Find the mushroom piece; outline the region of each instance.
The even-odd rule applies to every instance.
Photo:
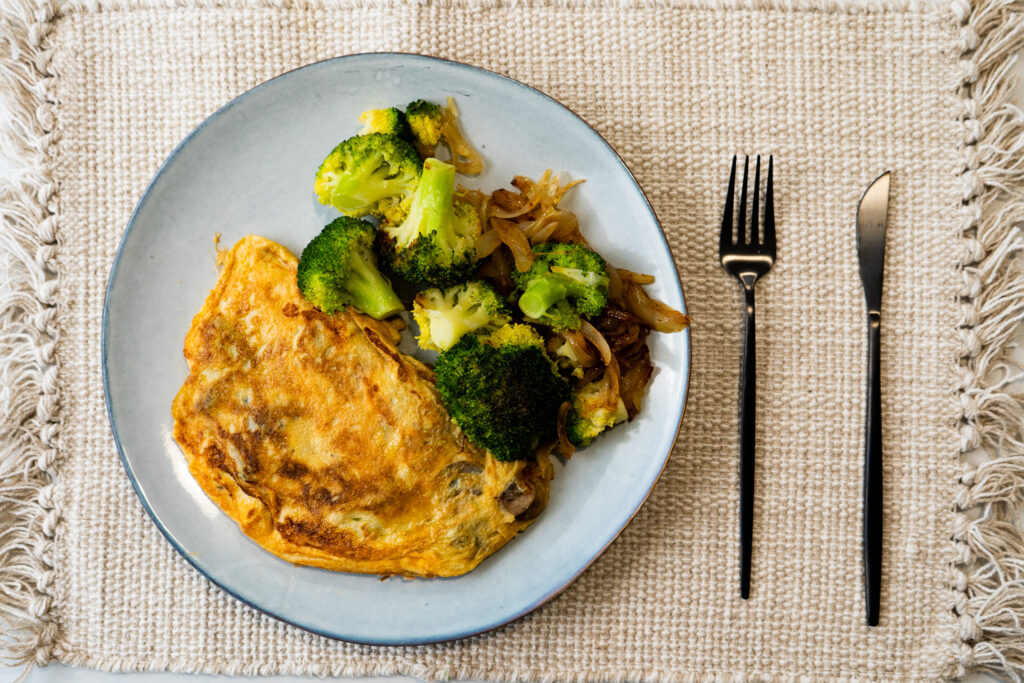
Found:
[[[512,515],[517,516],[528,510],[536,496],[535,492],[531,489],[522,489],[517,481],[512,481],[504,490],[498,498],[499,504],[505,511]]]

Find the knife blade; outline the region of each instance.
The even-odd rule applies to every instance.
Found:
[[[882,293],[887,216],[891,173],[887,170],[867,187],[859,203],[857,214],[857,248],[867,314],[868,340],[863,508],[863,552],[866,619],[868,626],[876,626],[879,622],[881,585],[882,537],[882,483],[881,403],[880,380],[880,340]]]

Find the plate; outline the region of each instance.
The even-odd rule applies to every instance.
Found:
[[[401,104],[420,98],[443,102],[449,93],[457,100],[464,130],[485,156],[486,173],[464,184],[489,189],[506,186],[514,174],[538,176],[548,167],[587,180],[567,198],[589,241],[615,265],[657,276],[650,293],[684,310],[682,290],[663,232],[640,187],[611,147],[584,121],[548,96],[517,81],[467,65],[420,56],[388,53],[346,56],[302,67],[255,87],[214,113],[176,147],[145,191],[127,227],[108,281],[103,324],[103,369],[109,417],[125,469],[148,513],[169,541],[198,571],[239,600],[286,622],[328,637],[369,644],[422,644],[462,638],[496,628],[534,610],[566,588],[612,542],[644,502],[665,465],[680,425],[689,374],[690,334],[652,335],[652,359],[656,368],[642,414],[632,423],[612,431],[556,469],[548,508],[530,528],[467,575],[449,579],[389,580],[294,566],[261,549],[208,499],[187,470],[186,460],[172,437],[171,402],[188,373],[182,351],[185,334],[216,280],[214,234],[228,247],[250,232],[275,240],[297,253],[336,213],[315,201],[312,177],[327,151],[360,128],[356,118],[363,110]]]

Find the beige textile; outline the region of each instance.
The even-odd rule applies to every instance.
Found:
[[[998,664],[996,655],[971,646],[987,641],[983,618],[963,626],[970,576],[950,565],[973,558],[965,519],[954,505],[974,502],[959,483],[961,449],[978,443],[974,413],[964,420],[961,356],[1004,338],[961,330],[966,307],[992,281],[983,277],[965,294],[963,269],[996,248],[982,237],[963,243],[999,171],[986,174],[985,150],[965,177],[965,146],[971,147],[970,60],[961,56],[997,27],[968,24],[969,4],[830,2],[433,2],[429,1],[253,2],[98,2],[47,8],[38,45],[49,61],[51,211],[56,214],[56,350],[60,445],[51,463],[49,607],[35,657],[106,669],[325,674],[409,673],[416,676],[540,680],[683,680],[712,676],[772,679],[793,676],[888,680],[932,679],[956,674],[972,664]],[[538,87],[575,110],[613,144],[644,187],[668,234],[693,320],[693,360],[687,409],[678,443],[656,490],[620,539],[558,599],[511,626],[463,642],[415,648],[378,648],[332,642],[258,614],[212,586],[175,553],[144,512],[121,467],[105,413],[100,362],[100,322],[106,278],[126,221],[147,183],[175,144],[205,117],[240,92],[291,68],[338,55],[383,49],[430,54],[483,66]],[[740,289],[717,264],[717,235],[730,157],[737,153],[775,155],[778,262],[758,291],[758,461],[752,598],[740,601],[737,588],[737,391],[742,326]],[[882,347],[886,541],[881,628],[864,625],[860,551],[865,320],[855,247],[854,216],[861,191],[885,169],[893,169]],[[974,79],[995,67],[973,63]]]

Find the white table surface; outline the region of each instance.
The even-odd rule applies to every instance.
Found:
[[[243,677],[218,677],[187,674],[149,673],[112,674],[70,667],[59,664],[53,664],[45,668],[32,670],[25,683],[63,683],[72,681],[76,683],[182,683],[217,680],[218,682],[237,681],[252,681]],[[11,683],[22,673],[21,668],[5,668],[0,665],[0,683]],[[259,683],[307,683],[310,679],[299,677],[262,677]],[[973,674],[964,679],[968,683],[987,683],[1000,680],[994,677],[982,674]],[[1018,105],[1024,107],[1024,86],[1017,86],[1016,99]],[[415,683],[415,679],[400,677],[387,678],[388,683]],[[1024,83],[1024,58],[1015,65],[1015,71]],[[4,159],[0,156],[0,177],[8,172]],[[1019,334],[1019,348],[1024,350],[1024,329]],[[351,678],[352,683],[385,679]],[[1023,52],[1018,56],[1024,56]]]

